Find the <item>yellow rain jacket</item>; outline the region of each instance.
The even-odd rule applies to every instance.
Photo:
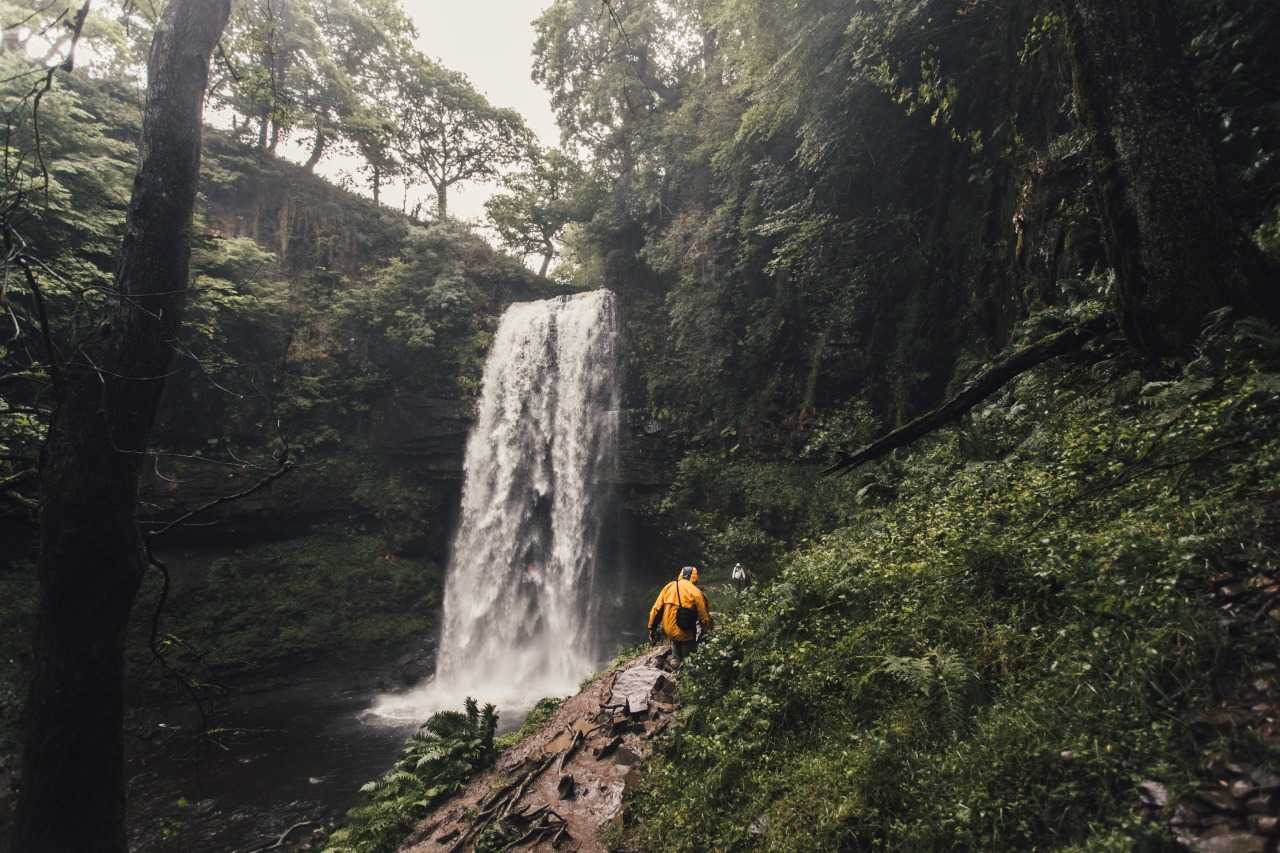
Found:
[[[661,627],[668,638],[681,641],[689,641],[696,638],[693,632],[683,630],[677,625],[676,616],[678,607],[694,609],[704,632],[710,630],[712,623],[705,594],[696,586],[697,572],[695,568],[691,580],[680,579],[667,583],[657,597],[649,615],[648,626],[651,632],[661,619]]]

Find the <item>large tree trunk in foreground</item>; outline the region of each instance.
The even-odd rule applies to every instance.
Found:
[[[1058,0],[1066,19],[1076,110],[1092,137],[1092,157],[1108,254],[1117,277],[1116,300],[1121,326],[1130,341],[1154,355],[1185,352],[1198,336],[1204,315],[1221,306],[1248,304],[1252,249],[1222,202],[1219,178],[1176,29],[1176,15],[1167,0]]]
[[[63,368],[63,385],[42,458],[39,596],[21,792],[15,824],[15,850],[27,853],[123,853],[126,849],[122,716],[125,627],[145,567],[134,517],[138,476],[184,306],[201,144],[202,109],[211,52],[229,16],[229,0],[172,0],[158,26],[150,57],[139,166],[128,211],[116,282],[121,295],[92,337]]]

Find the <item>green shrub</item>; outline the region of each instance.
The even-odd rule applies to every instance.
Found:
[[[411,827],[432,805],[461,790],[474,774],[491,766],[496,756],[495,733],[498,717],[492,703],[480,709],[474,699],[467,698],[464,713],[445,711],[434,714],[406,744],[402,758],[382,778],[362,786],[363,802],[348,811],[344,826],[330,835],[325,853],[388,853],[398,847]]]

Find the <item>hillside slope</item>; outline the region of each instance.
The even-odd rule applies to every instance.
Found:
[[[1274,767],[1280,752],[1275,722],[1277,561],[1280,529],[1280,334],[1262,322],[1219,317],[1184,371],[1160,373],[1105,341],[1072,361],[1030,373],[955,429],[940,433],[909,453],[841,483],[844,521],[780,559],[783,569],[700,649],[681,684],[682,715],[627,806],[627,848],[641,850],[1164,850],[1175,842],[1171,827],[1139,816],[1140,782],[1156,782],[1174,794],[1162,815],[1211,834],[1276,823],[1244,819],[1244,799],[1207,808],[1191,792],[1231,782],[1222,767]],[[1248,809],[1274,817],[1277,802],[1264,796]]]

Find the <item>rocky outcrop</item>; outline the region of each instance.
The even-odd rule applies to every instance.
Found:
[[[412,457],[415,471],[448,479],[461,479],[467,436],[475,417],[470,402],[435,397],[409,391],[394,389],[374,405],[370,427],[370,445],[379,453],[396,457]]]
[[[638,766],[654,752],[655,742],[670,724],[674,710],[675,682],[668,648],[647,653],[605,674],[565,703],[541,731],[500,756],[494,769],[474,779],[463,791],[423,819],[401,850],[405,853],[453,853],[476,849],[482,838],[487,850],[496,842],[504,849],[538,850],[571,849],[585,853],[605,853],[600,834],[612,826],[621,827],[623,796],[638,779]]]
[[[475,418],[470,402],[442,398],[405,390],[393,390],[373,407],[370,431],[370,445],[380,454],[411,460],[413,469],[420,474],[447,479],[461,479],[467,438]],[[677,455],[663,427],[640,410],[621,410],[619,414],[619,459],[612,481],[615,485],[649,487],[663,486],[671,483]]]

